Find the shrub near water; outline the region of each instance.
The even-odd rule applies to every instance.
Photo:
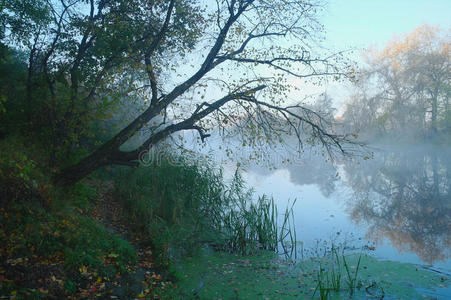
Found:
[[[183,250],[190,251],[195,249],[200,242],[213,239],[210,235],[214,216],[214,209],[221,205],[223,187],[220,174],[212,174],[207,168],[203,168],[199,165],[190,165],[180,158],[176,165],[163,161],[148,167],[143,167],[133,170],[123,170],[116,185],[116,191],[133,225],[138,231],[148,234],[154,244],[167,250],[169,242],[178,245],[183,245]]]
[[[168,259],[170,255],[185,253],[194,253],[207,243],[217,249],[244,254],[248,254],[258,249],[276,250],[278,241],[277,224],[277,211],[272,200],[264,196],[254,203],[252,199],[252,192],[246,189],[238,171],[230,184],[225,184],[221,170],[215,169],[212,164],[204,160],[198,160],[194,163],[188,161],[182,157],[169,161],[163,160],[148,167],[142,167],[132,170],[122,170],[116,185],[116,191],[136,229],[147,233],[156,247],[160,250],[160,258]]]

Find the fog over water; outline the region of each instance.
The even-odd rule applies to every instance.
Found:
[[[305,251],[317,249],[325,244],[338,243],[345,243],[347,247],[366,251],[378,258],[426,265],[446,273],[451,273],[451,148],[434,146],[385,146],[371,147],[374,156],[337,160],[333,163],[329,161],[318,151],[306,151],[302,156],[287,163],[282,163],[283,159],[273,159],[261,165],[248,160],[239,167],[249,187],[254,189],[256,198],[263,193],[273,197],[279,208],[279,213],[296,198],[294,209],[297,240]],[[226,176],[232,176],[236,169],[236,160],[224,163]],[[241,156],[246,157],[246,151],[242,149]],[[219,153],[210,149],[210,153]]]

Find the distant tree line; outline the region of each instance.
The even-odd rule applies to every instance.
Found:
[[[447,136],[451,136],[451,109],[450,105],[451,89],[451,37],[449,33],[444,34],[437,28],[423,25],[407,35],[394,38],[381,50],[373,49],[365,53],[366,65],[362,68],[354,85],[355,90],[348,102],[344,115],[345,122],[349,129],[360,132],[363,137],[372,138],[388,136],[397,138],[402,137],[427,139]]]

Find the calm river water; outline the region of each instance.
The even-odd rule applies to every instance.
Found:
[[[411,146],[407,147],[378,147],[373,149],[374,157],[369,159],[358,159],[348,160],[333,164],[325,161],[324,157],[314,153],[304,154],[302,158],[291,164],[281,164],[273,171],[264,166],[250,165],[242,167],[242,174],[249,187],[254,188],[256,197],[263,194],[273,197],[279,208],[279,212],[283,211],[288,203],[296,199],[294,210],[298,247],[307,250],[321,249],[325,244],[340,243],[349,247],[367,251],[377,258],[419,264],[447,274],[451,274],[451,148],[446,148]],[[225,169],[234,170],[233,165]]]

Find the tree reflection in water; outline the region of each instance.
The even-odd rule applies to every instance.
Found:
[[[358,223],[366,223],[370,227],[366,237],[378,242],[387,237],[400,252],[406,251],[416,253],[424,262],[431,263],[451,258],[451,154],[451,149],[415,148],[384,151],[376,154],[374,159],[358,164],[347,163],[345,167],[347,182],[353,190],[350,198],[347,203],[347,208],[353,220]]]
[[[317,185],[322,195],[326,197],[329,197],[336,191],[339,180],[338,172],[336,166],[327,159],[327,157],[320,152],[315,152],[313,151],[301,157],[296,157],[296,154],[289,153],[280,154],[276,153],[275,157],[289,157],[290,161],[286,163],[276,162],[276,164],[254,164],[248,167],[248,170],[254,173],[264,176],[268,176],[275,171],[269,167],[286,170],[289,172],[290,182],[297,185]],[[272,162],[277,161],[275,158]]]

